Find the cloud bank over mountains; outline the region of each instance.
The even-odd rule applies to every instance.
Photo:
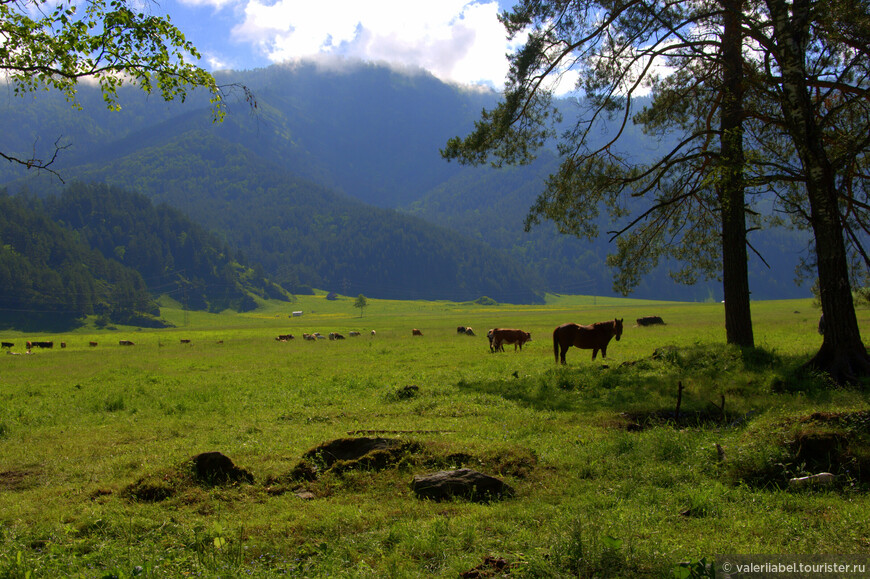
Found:
[[[502,89],[508,69],[507,55],[524,39],[509,42],[497,15],[510,4],[491,0],[440,0],[433,2],[398,0],[323,0],[316,2],[288,0],[171,0],[162,6],[182,30],[191,32],[190,36],[213,68],[250,68],[253,61],[260,60],[258,66],[305,59],[325,55],[387,64],[403,68],[424,68],[443,81],[459,84],[476,84]]]

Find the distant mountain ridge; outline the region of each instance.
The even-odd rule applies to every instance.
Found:
[[[27,146],[39,135],[43,144],[61,128],[75,146],[63,153],[57,168],[66,178],[122,186],[178,208],[216,233],[285,287],[312,287],[373,297],[470,300],[482,295],[517,303],[539,301],[544,291],[612,295],[611,274],[604,261],[611,248],[604,237],[592,243],[558,234],[550,223],[524,233],[521,222],[558,160],[546,150],[532,166],[499,170],[463,167],[440,159],[439,150],[451,136],[466,134],[483,109],[497,102],[496,93],[470,92],[443,83],[425,73],[407,75],[381,66],[359,64],[339,71],[303,64],[220,74],[220,83],[245,83],[257,97],[257,111],[250,115],[244,104],[233,104],[225,123],[214,125],[206,102],[197,96],[182,106],[149,100],[134,92],[125,92],[121,113],[103,112],[96,95],[82,89],[83,112],[69,112],[55,95],[37,96],[25,107],[16,99],[1,104],[0,129]],[[792,283],[797,256],[806,246],[795,233],[760,234],[752,242],[774,267],[770,271],[753,258],[750,286],[756,299],[809,296],[809,291]],[[686,287],[673,283],[662,266],[638,287],[637,297],[694,300],[717,299],[722,289],[717,281]],[[0,168],[0,177],[13,189],[23,184],[39,194],[59,189],[56,182]],[[638,148],[655,146],[638,139]]]

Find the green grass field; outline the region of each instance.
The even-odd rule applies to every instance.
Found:
[[[752,303],[756,352],[725,347],[723,306],[553,295],[542,307],[371,300],[361,315],[350,297],[328,302],[322,293],[290,304],[271,302],[248,314],[206,314],[165,307],[162,315],[178,327],[161,330],[83,328],[65,335],[0,334],[19,354],[25,340],[54,340],[55,349],[0,357],[0,577],[260,576],[453,577],[479,566],[515,577],[628,576],[672,577],[681,562],[709,561],[717,554],[866,554],[870,549],[870,418],[867,389],[830,388],[823,376],[805,376],[798,369],[821,344],[815,329],[819,313],[809,300]],[[416,449],[385,467],[320,472],[314,481],[293,474],[304,453],[325,442],[353,436],[381,436],[416,442]],[[499,477],[517,490],[515,496],[487,502],[418,500],[409,487],[414,476],[463,466]],[[572,347],[563,368],[553,362],[552,329],[563,322],[589,323],[624,317],[623,340],[610,344],[606,361]],[[189,459],[206,451],[220,451],[254,476],[253,484],[207,485],[192,479]],[[491,327],[520,327],[534,336],[521,352],[490,353],[485,333]],[[833,487],[789,490],[788,478],[818,472],[824,466],[838,476]],[[337,341],[303,342],[302,332],[352,332],[363,336]],[[813,440],[827,444],[829,463],[806,450]],[[665,326],[634,327],[635,318],[660,315]],[[477,337],[456,335],[459,325],[474,327]],[[870,322],[870,310],[857,311],[862,329]],[[680,417],[674,414],[679,383],[683,386]],[[294,333],[292,342],[276,342],[277,334]]]

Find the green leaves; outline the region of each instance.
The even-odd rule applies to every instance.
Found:
[[[98,82],[108,109],[120,109],[117,91],[124,83],[135,84],[148,93],[158,91],[164,100],[185,99],[190,91],[202,87],[211,92],[215,120],[221,120],[225,112],[220,90],[211,74],[187,60],[200,58],[198,51],[167,18],[133,11],[125,0],[90,0],[83,11],[73,2],[59,4],[51,11],[41,12],[32,10],[28,4],[20,0],[0,5],[0,31],[5,41],[0,49],[0,70],[7,72],[17,95],[44,87],[60,90],[74,103],[77,83],[86,78],[93,78]]]

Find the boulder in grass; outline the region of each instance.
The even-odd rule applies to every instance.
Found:
[[[219,452],[207,452],[194,456],[192,460],[194,473],[197,480],[209,484],[223,484],[237,482],[245,482],[250,484],[254,482],[253,475],[245,469],[237,467],[231,459]]]
[[[418,498],[427,499],[438,501],[454,498],[463,498],[476,502],[484,502],[514,496],[514,489],[499,479],[479,472],[472,469],[463,468],[449,471],[441,471],[427,475],[415,475],[411,484],[411,488]]]

